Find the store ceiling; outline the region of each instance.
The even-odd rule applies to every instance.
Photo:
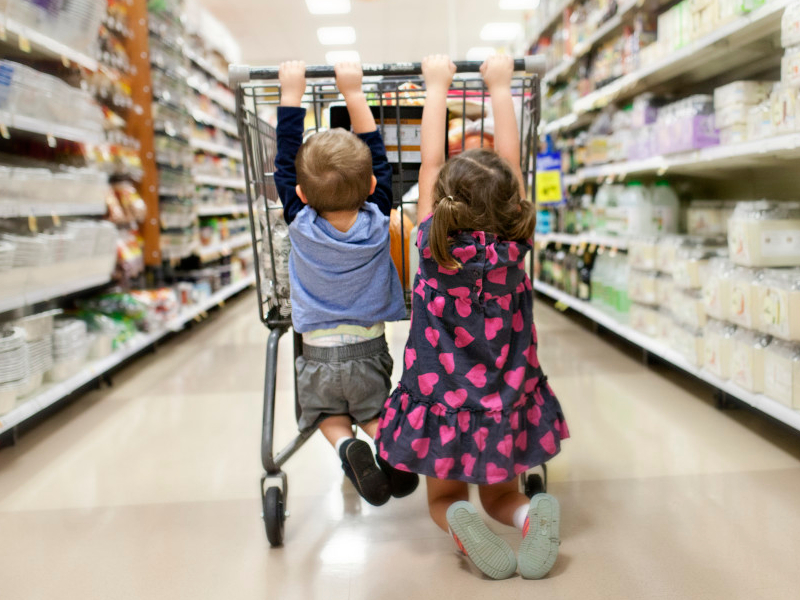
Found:
[[[331,50],[357,50],[365,63],[401,62],[418,61],[429,53],[450,53],[455,59],[465,59],[468,48],[494,45],[480,39],[481,28],[488,22],[523,22],[524,11],[500,10],[498,0],[351,0],[351,13],[338,15],[311,15],[304,0],[199,0],[226,27],[241,46],[243,63],[254,65],[273,65],[285,60],[302,59],[309,64],[325,64],[325,54]],[[317,37],[317,28],[349,25],[356,30],[356,43],[342,46],[322,46]]]

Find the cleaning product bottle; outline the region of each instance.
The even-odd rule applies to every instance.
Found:
[[[680,203],[677,195],[667,181],[659,180],[652,187],[651,191],[652,207],[653,233],[658,234],[678,233],[678,228]]]

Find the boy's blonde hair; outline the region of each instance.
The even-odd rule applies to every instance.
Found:
[[[297,154],[295,164],[297,175],[297,181],[308,201],[309,205],[319,213],[328,211],[357,210],[361,208],[370,194],[372,182],[372,155],[366,143],[349,131],[339,127],[312,135],[301,147]]]

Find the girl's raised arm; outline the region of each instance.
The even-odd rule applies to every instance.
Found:
[[[446,117],[446,103],[447,95],[456,67],[449,57],[444,55],[432,55],[423,60],[422,69],[426,90],[426,100],[423,112],[421,131],[421,164],[419,178],[418,225],[432,212],[434,200],[432,196],[434,183],[445,160],[445,149],[447,128]]]
[[[524,198],[525,194],[520,163],[520,143],[519,132],[515,109],[511,92],[511,83],[514,70],[514,61],[510,56],[502,55],[495,55],[487,59],[481,67],[481,73],[491,98],[494,123],[494,150],[509,162],[519,182],[520,190],[520,197]]]

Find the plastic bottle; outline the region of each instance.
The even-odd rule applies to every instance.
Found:
[[[662,234],[677,233],[678,227],[680,204],[678,196],[670,186],[667,181],[660,180],[653,185],[650,191],[652,206],[652,232],[656,234]]]
[[[592,223],[595,231],[599,233],[606,233],[607,229],[607,210],[610,205],[612,194],[610,184],[604,184],[599,187],[594,200],[594,207]]]
[[[639,181],[632,181],[625,188],[618,201],[620,207],[623,208],[627,218],[627,226],[620,226],[619,233],[623,235],[647,235],[652,233],[653,208],[649,192]]]

